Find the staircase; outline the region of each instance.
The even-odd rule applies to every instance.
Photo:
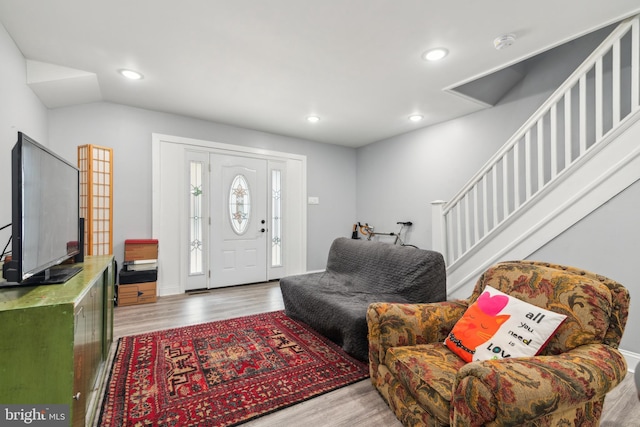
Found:
[[[451,200],[433,202],[433,249],[442,252],[447,263],[448,291],[450,298],[467,298],[476,279],[488,266],[501,260],[525,258],[635,182],[640,178],[640,15],[624,20]]]

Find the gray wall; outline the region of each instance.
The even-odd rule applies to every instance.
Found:
[[[355,204],[353,198],[356,180],[355,163],[355,149],[333,145],[323,144],[199,120],[191,118],[103,102],[51,110],[49,114],[49,137],[51,148],[62,156],[76,162],[76,146],[89,143],[114,148],[114,253],[117,259],[122,260],[124,240],[130,238],[151,238],[151,133],[157,133],[298,154],[307,156],[308,182],[308,195],[319,197],[320,205],[308,205],[308,249],[307,266],[309,270],[324,269],[329,246],[335,237],[348,235],[355,216]]]
[[[11,174],[10,151],[17,140],[17,132],[21,131],[45,145],[47,144],[47,110],[26,84],[26,63],[22,55],[2,25],[0,25],[0,77],[0,227],[11,222]],[[0,252],[5,245],[11,235],[10,228],[0,231]]]
[[[528,257],[533,260],[539,260],[580,267],[601,274],[622,283],[629,290],[631,297],[631,307],[625,333],[620,348],[640,354],[640,342],[637,338],[640,321],[640,285],[637,275],[636,265],[640,252],[640,227],[638,219],[640,212],[640,180],[635,183],[582,220]]]

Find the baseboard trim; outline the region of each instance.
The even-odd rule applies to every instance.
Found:
[[[625,358],[628,368],[628,372],[635,373],[636,368],[640,362],[640,354],[624,350],[621,349],[620,352]]]

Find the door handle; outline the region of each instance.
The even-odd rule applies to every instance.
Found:
[[[263,233],[266,231],[265,227],[264,229],[263,227],[260,231]]]

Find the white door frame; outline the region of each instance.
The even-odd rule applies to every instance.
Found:
[[[285,161],[287,165],[286,183],[288,196],[284,208],[288,215],[284,222],[288,244],[284,248],[285,270],[283,275],[306,273],[307,245],[307,191],[306,156],[269,150],[153,133],[152,138],[152,237],[159,240],[159,263],[157,288],[159,296],[184,293],[187,270],[187,255],[183,242],[187,232],[186,208],[182,202],[185,176],[183,172],[184,154],[188,149],[194,150],[201,149],[233,155],[248,155],[267,159]]]

